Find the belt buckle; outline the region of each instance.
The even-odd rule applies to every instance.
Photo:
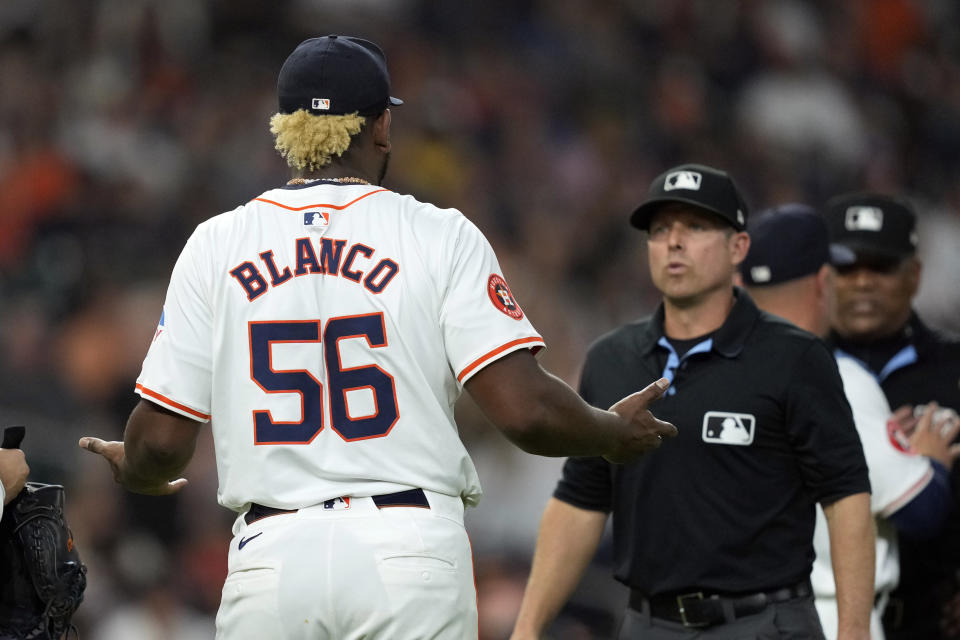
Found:
[[[703,592],[693,592],[691,593],[676,595],[676,600],[682,624],[686,627],[691,628],[700,628],[709,626],[709,622],[701,622],[697,623],[688,621],[684,604],[684,600],[689,599],[703,600]]]

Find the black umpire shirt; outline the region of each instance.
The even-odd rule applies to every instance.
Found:
[[[671,390],[651,408],[655,415],[676,425],[680,434],[632,465],[611,465],[601,458],[569,458],[554,497],[580,508],[613,512],[615,578],[647,595],[693,591],[736,593],[756,592],[794,584],[809,578],[814,554],[812,545],[816,501],[828,503],[852,494],[869,491],[868,469],[834,359],[823,341],[787,322],[759,310],[746,292],[736,288],[736,305],[708,345],[693,348],[678,362]],[[592,405],[605,408],[663,375],[668,360],[662,304],[653,316],[621,328],[599,339],[588,352],[581,380],[581,395]]]
[[[877,377],[892,409],[905,405],[916,405],[936,401],[942,406],[960,411],[960,341],[931,330],[914,312],[902,331],[888,339],[867,343],[849,342],[835,335],[831,337],[836,347],[863,362]],[[901,534],[899,542],[901,568],[900,585],[895,595],[908,601],[903,612],[891,611],[894,619],[901,613],[906,616],[905,624],[912,629],[916,624],[917,637],[932,638],[940,637],[937,625],[940,606],[949,594],[955,592],[958,578],[952,575],[960,570],[960,507],[956,503],[960,497],[960,464],[954,464],[951,475],[955,505],[940,536],[935,540],[917,540]]]

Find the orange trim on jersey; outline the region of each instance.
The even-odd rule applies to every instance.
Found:
[[[543,339],[538,337],[530,337],[514,340],[499,347],[485,354],[465,367],[457,377],[458,381],[462,381],[464,377],[488,360],[499,354],[513,347],[521,344],[538,343],[542,346],[544,345]]]
[[[204,420],[209,420],[211,416],[189,408],[145,387],[141,384],[136,384],[135,388],[143,393],[143,394],[179,410]]]
[[[323,204],[311,204],[300,207],[292,207],[270,200],[263,198],[254,198],[254,201],[258,201],[274,205],[292,211],[302,211],[307,209],[323,207],[339,210],[343,210],[362,199],[380,192],[389,191],[388,189],[382,188],[367,193],[343,205]]]
[[[934,477],[934,470],[931,466],[923,476],[907,490],[883,509],[880,515],[886,518],[896,512],[908,503],[926,487]]]

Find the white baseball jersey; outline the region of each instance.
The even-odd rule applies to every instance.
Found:
[[[878,517],[877,526],[875,588],[876,593],[886,593],[896,587],[899,579],[899,562],[896,531],[893,525],[885,519],[905,505],[927,486],[933,477],[932,465],[926,457],[908,453],[893,443],[894,436],[888,426],[891,412],[888,402],[875,378],[852,358],[840,356],[837,361],[846,394],[863,447],[868,466],[871,486],[871,510]],[[816,556],[811,576],[816,604],[827,638],[835,638],[837,633],[836,589],[831,561],[828,529],[822,509],[818,506],[814,542]],[[872,622],[872,636],[883,640],[879,617],[880,612],[875,610]]]
[[[493,251],[480,231],[457,210],[439,208],[376,186],[319,182],[270,190],[245,205],[201,223],[189,239],[173,270],[161,321],[135,388],[142,397],[195,420],[212,422],[219,478],[218,502],[239,512],[252,502],[280,508],[301,508],[343,495],[370,496],[419,487],[476,503],[482,492],[474,466],[458,435],[452,410],[465,381],[490,362],[518,349],[539,349],[544,343],[511,295]]]

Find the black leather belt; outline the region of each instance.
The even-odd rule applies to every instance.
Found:
[[[635,590],[631,591],[629,605],[633,610],[642,611],[644,602],[648,603],[651,617],[663,619],[682,624],[687,627],[700,628],[712,626],[726,622],[725,608],[737,618],[762,612],[770,603],[782,602],[797,598],[812,596],[812,590],[809,580],[796,585],[770,591],[744,595],[709,594],[701,591],[679,594],[666,594],[648,597]]]
[[[423,490],[418,488],[382,495],[370,496],[379,509],[390,507],[410,507],[431,508]],[[295,513],[297,509],[280,509],[253,503],[244,517],[245,523],[249,525],[261,519],[277,515]],[[326,501],[332,504],[334,500]]]

